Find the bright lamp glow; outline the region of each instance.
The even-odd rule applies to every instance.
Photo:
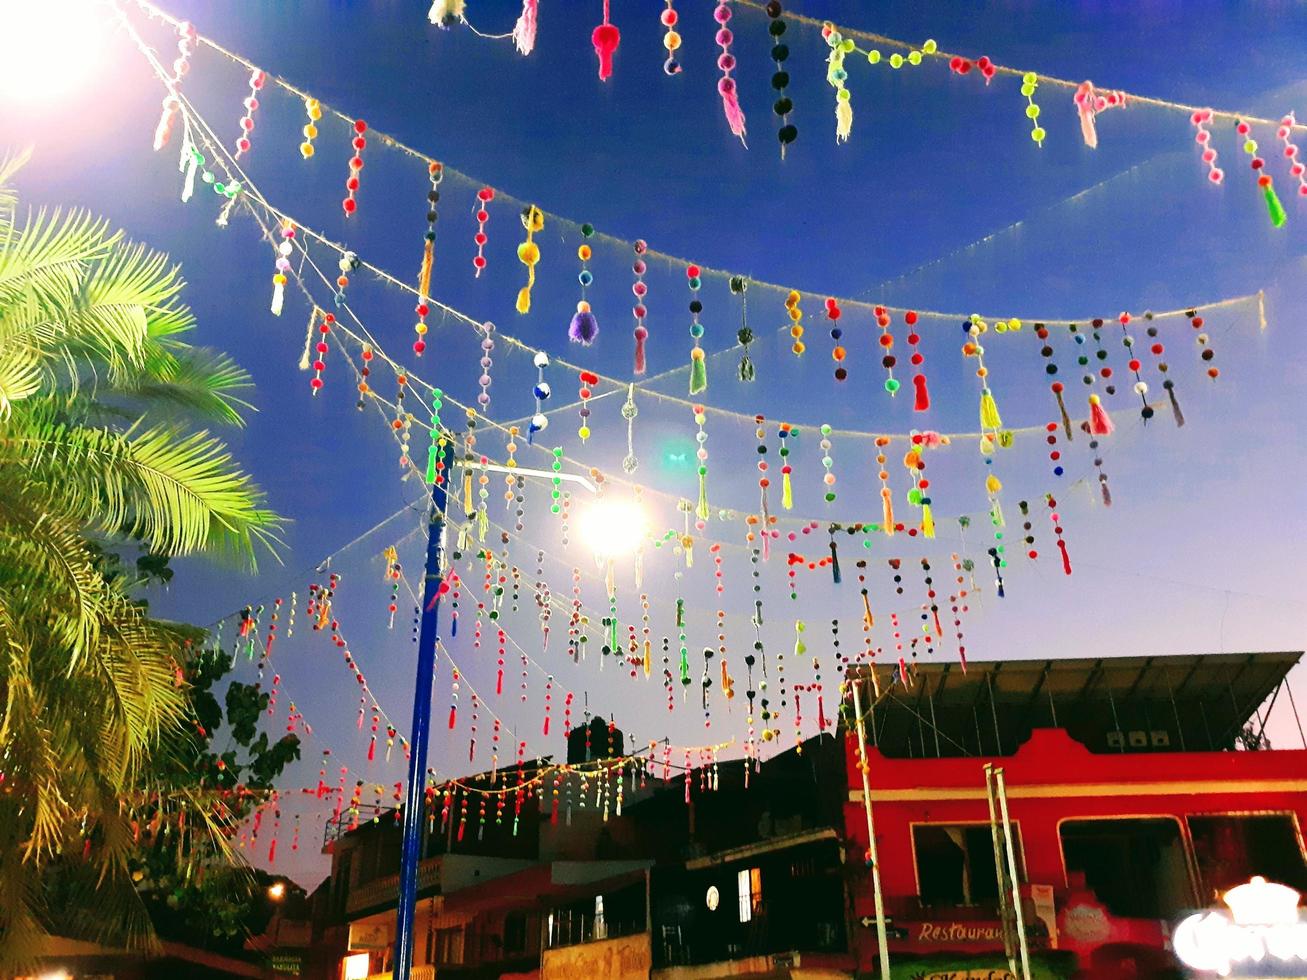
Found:
[[[599,498],[583,511],[579,518],[579,529],[583,542],[600,558],[618,558],[635,552],[646,538],[648,529],[646,516],[639,506],[632,501],[609,498]]]
[[[284,897],[286,889],[285,883],[279,881],[268,887],[267,892],[269,898],[274,901],[279,901]]]
[[[364,952],[348,955],[343,960],[343,980],[365,980],[369,971],[369,954]]]
[[[0,101],[31,106],[49,106],[90,87],[90,80],[102,69],[105,53],[121,42],[108,18],[108,6],[96,0],[35,0],[6,5],[5,24],[0,33]]]

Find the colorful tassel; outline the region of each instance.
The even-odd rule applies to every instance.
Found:
[[[980,424],[982,429],[995,431],[1002,427],[1002,421],[995,401],[989,388],[985,386],[982,390],[980,406]]]
[[[686,273],[691,296],[689,307],[692,321],[689,330],[692,341],[689,393],[694,396],[707,389],[707,377],[705,354],[700,344],[705,329],[699,319],[702,308],[702,304],[698,297],[701,281],[701,269],[696,265],[692,264],[686,267]]]
[[[526,232],[526,239],[518,247],[517,253],[520,262],[526,266],[528,271],[527,283],[520,289],[516,302],[516,308],[520,315],[529,312],[531,304],[531,293],[536,277],[536,267],[540,258],[540,250],[533,240],[534,234],[542,230],[544,223],[544,215],[536,205],[529,205],[522,214],[522,222]]]
[[[846,142],[850,136],[853,117],[850,99],[851,95],[846,86],[847,74],[844,64],[846,55],[854,49],[855,43],[852,38],[846,39],[837,31],[831,23],[827,22],[822,29],[822,35],[831,50],[827,60],[828,67],[826,77],[829,85],[836,90],[836,128],[837,142]]]
[[[538,26],[538,0],[523,0],[523,9],[514,27],[511,35],[516,48],[521,55],[526,56],[532,53],[536,41]]]
[[[703,392],[707,387],[707,376],[705,359],[703,350],[696,346],[691,352],[691,364],[689,392],[693,395]]]
[[[1264,186],[1264,195],[1272,226],[1278,228],[1284,226],[1287,220],[1287,214],[1270,181],[1269,175],[1264,174],[1258,179],[1267,181]]]
[[[613,56],[620,44],[620,30],[610,22],[610,0],[603,0],[603,23],[595,28],[591,35],[592,44],[599,62],[598,75],[601,81],[606,81],[613,73]]]
[[[922,504],[921,530],[924,537],[928,539],[935,539],[935,525],[930,503],[924,500]]]
[[[924,412],[930,409],[930,401],[927,386],[927,380],[924,374],[919,373],[913,376],[913,383],[915,391],[914,402],[914,411],[919,412]]]
[[[271,313],[275,316],[280,316],[283,310],[285,286],[287,282],[287,275],[290,270],[290,256],[292,252],[295,229],[289,221],[284,221],[281,230],[282,240],[277,247],[278,256],[275,262],[275,272],[273,278],[274,288],[270,308]]]
[[[466,0],[434,0],[429,9],[428,18],[430,23],[446,30],[456,23],[465,21],[465,12]]]
[[[576,311],[571,319],[568,332],[569,339],[573,342],[588,346],[596,339],[599,331],[597,320],[591,310],[589,303],[583,300],[578,302]]]
[[[728,26],[732,13],[728,0],[720,0],[714,12],[714,17],[719,26],[715,36],[716,43],[722,49],[716,63],[723,74],[716,87],[722,100],[724,113],[732,134],[740,139],[745,145],[746,127],[745,116],[739,104],[736,82],[731,76],[731,72],[736,66],[735,56],[729,51],[733,38],[733,33]]]
[[[1108,413],[1097,394],[1091,394],[1089,398],[1090,412],[1090,434],[1097,436],[1110,435],[1114,430],[1114,426]]]

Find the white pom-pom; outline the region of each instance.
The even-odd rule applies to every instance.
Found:
[[[542,431],[547,428],[549,419],[543,413],[538,413],[533,416],[531,423],[532,428],[537,431]]]
[[[533,361],[535,368],[543,368],[549,366],[549,358],[546,352],[542,351],[538,351],[535,355]]]

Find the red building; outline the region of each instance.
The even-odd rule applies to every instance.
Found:
[[[1266,751],[1265,722],[1298,652],[970,664],[965,674],[958,665],[921,665],[910,688],[885,685],[866,710],[867,759],[893,977],[1007,976],[991,813],[984,770],[987,761],[1002,768],[1033,976],[1120,977],[1178,976],[1169,947],[1170,928],[1188,911],[1217,904],[1219,893],[1256,875],[1307,890],[1301,824],[1307,813],[1307,749]],[[871,875],[851,879],[858,970],[870,974],[879,958]],[[868,838],[857,742],[847,739],[848,798],[844,815],[852,860],[864,859]]]

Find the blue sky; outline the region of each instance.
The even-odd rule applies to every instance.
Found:
[[[575,222],[697,262],[803,290],[809,352],[798,362],[774,333],[786,321],[780,292],[749,292],[758,381],[739,383],[732,354],[710,358],[708,404],[798,424],[795,513],[825,521],[874,519],[880,501],[868,442],[835,438],[836,502],[822,502],[816,428],[975,430],[979,393],[956,321],[921,326],[933,407],[923,424],[904,395],[886,397],[867,313],[845,314],[850,380],[835,384],[820,298],[826,294],[928,309],[1064,319],[1168,309],[1266,290],[1267,331],[1249,303],[1207,318],[1221,380],[1205,379],[1186,320],[1160,327],[1188,424],[1178,430],[1166,411],[1142,429],[1126,392],[1107,401],[1119,428],[1103,452],[1115,503],[1108,511],[1078,479],[1093,473],[1083,438],[1064,446],[1066,477],[1054,477],[1040,435],[998,454],[1005,509],[1016,531],[1016,501],[1057,493],[1075,574],[1062,576],[1045,507],[1034,507],[1039,563],[1012,558],[1005,599],[996,599],[983,563],[984,520],[968,533],[981,590],[964,622],[971,659],[1295,648],[1301,644],[1302,438],[1302,275],[1307,209],[1278,155],[1270,165],[1290,220],[1273,230],[1231,127],[1212,127],[1227,181],[1208,187],[1187,116],[1140,105],[1100,117],[1098,150],[1083,146],[1069,91],[1044,85],[1037,94],[1049,140],[1035,148],[1016,80],[955,76],[940,62],[898,71],[849,56],[853,138],[838,147],[819,31],[794,24],[788,36],[797,140],[783,162],[776,152],[765,16],[741,7],[733,22],[749,148],[729,135],[717,95],[711,5],[681,0],[684,72],[665,76],[658,3],[613,3],[622,38],[612,79],[600,83],[588,37],[602,5],[544,1],[537,52],[524,60],[507,44],[428,26],[421,3],[173,3],[204,34],[477,181],[448,178],[442,188],[433,292],[442,301],[548,352],[617,378],[630,374],[630,249],[596,243],[590,299],[602,325],[599,343],[582,351],[565,339],[578,291]],[[232,441],[276,508],[293,519],[283,566],[267,561],[257,577],[186,561],[158,608],[206,624],[258,597],[305,595],[317,562],[423,493],[402,475],[384,422],[353,408],[352,378],[334,350],[318,398],[297,366],[308,308],[292,289],[280,320],[267,313],[273,255],[242,211],[222,230],[205,194],[181,205],[175,153],[149,151],[161,90],[140,56],[118,31],[105,34],[99,78],[63,101],[0,101],[5,144],[37,147],[18,184],[29,203],[86,205],[182,263],[202,342],[227,349],[254,373],[258,412]],[[943,6],[811,3],[803,13],[1097,85],[1276,118],[1304,100],[1299,46],[1307,15],[1291,4],[972,3]],[[433,763],[445,774],[486,767],[492,711],[539,752],[561,751],[561,696],[548,740],[540,734],[544,672],[640,737],[694,744],[743,737],[741,698],[727,714],[716,696],[708,731],[694,697],[669,714],[659,677],[632,682],[624,670],[566,661],[559,633],[543,651],[531,591],[539,546],[552,591],[570,599],[572,566],[582,567],[586,606],[606,607],[601,576],[540,506],[548,488],[531,486],[523,536],[509,550],[526,575],[520,612],[504,622],[535,660],[522,704],[519,661],[510,649],[504,695],[496,697],[494,644],[473,647],[469,607],[449,648],[481,695],[477,759],[468,761],[469,690],[462,690],[459,727],[448,732],[449,663],[438,668]],[[348,154],[344,124],[325,120],[312,162],[298,156],[302,104],[270,85],[257,117],[248,172],[272,203],[407,282],[414,282],[426,223],[424,165],[374,141],[367,148],[356,216],[340,211]],[[338,557],[340,624],[381,705],[407,730],[413,680],[409,612],[389,631],[381,549],[396,543],[410,575],[422,564],[415,510]],[[368,733],[355,728],[357,685],[326,638],[302,627],[278,649],[284,687],[316,729],[295,784],[315,782],[322,746],[388,795],[402,766],[364,760]],[[885,558],[930,556],[938,582],[960,540],[950,514],[982,514],[984,467],[973,445],[927,457],[941,536],[932,544],[875,542],[868,574],[877,608],[900,609],[909,636],[923,595],[914,564],[898,598]],[[860,645],[852,543],[841,547],[845,584],[801,572],[799,604],[788,600],[782,559],[762,565],[768,649],[791,657],[796,616],[833,689],[828,620],[840,616],[843,647]],[[664,459],[694,448],[690,410],[639,396],[634,444],[660,529],[676,516],[663,494],[694,496],[694,476]],[[686,597],[693,676],[716,637],[710,561],[701,546],[691,571],[661,552],[646,569],[653,637],[672,636],[675,598]],[[1030,327],[986,346],[993,387],[1008,426],[1038,426],[1057,417]],[[753,424],[709,418],[709,490],[714,503],[748,512],[757,502]],[[688,296],[683,269],[650,263],[650,374],[688,365]],[[223,139],[235,136],[247,72],[201,47],[184,90]],[[709,534],[723,540],[730,664],[742,693],[752,594],[741,524],[712,521]],[[579,444],[573,412],[554,417],[546,443],[620,478],[626,431],[616,394],[596,403],[589,444]],[[466,327],[432,319],[432,349],[411,370],[464,401],[477,393],[476,339]],[[349,303],[389,353],[408,352],[412,298],[358,274]],[[500,343],[494,354],[491,417],[515,420],[533,411],[531,357]],[[514,252],[523,230],[505,194],[547,210],[532,313],[512,309],[524,272]],[[722,279],[708,278],[701,293],[709,352],[732,345],[740,311]],[[486,274],[472,277],[473,194],[481,182],[494,187]],[[472,23],[489,34],[511,28],[516,3],[469,2]],[[1056,336],[1073,415],[1085,411],[1070,344]],[[618,572],[620,618],[639,624],[638,592],[625,565]],[[289,866],[308,879],[322,870],[308,809],[303,853]],[[575,400],[576,374],[551,367],[554,405]],[[153,44],[168,51],[168,32],[132,13]],[[899,500],[905,485],[897,449],[889,465]],[[1298,741],[1291,723],[1271,727],[1281,745]],[[685,370],[658,388],[685,396]],[[826,536],[809,535],[801,550],[820,554]],[[492,518],[507,517],[492,479]],[[1108,334],[1113,365],[1122,368],[1118,336]],[[881,617],[876,643],[894,645]]]

